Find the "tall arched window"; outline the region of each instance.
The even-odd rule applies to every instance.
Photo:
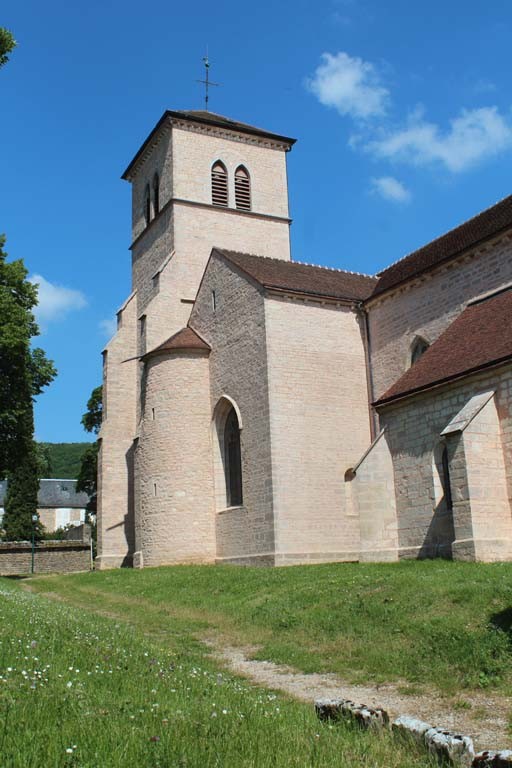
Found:
[[[211,172],[212,194],[212,204],[216,206],[227,207],[228,205],[228,177],[226,167],[218,160],[213,166]]]
[[[224,465],[226,484],[226,498],[228,507],[239,506],[242,504],[242,474],[241,455],[240,432],[237,415],[235,409],[231,407],[226,420],[224,430]]]
[[[429,344],[426,340],[421,337],[417,337],[414,341],[411,348],[411,365],[412,365],[419,360],[421,356],[425,353],[429,346]]]
[[[153,180],[153,190],[154,212],[155,217],[159,212],[160,208],[159,191],[159,178],[158,173],[155,173]]]
[[[145,188],[144,199],[144,213],[145,223],[147,227],[150,223],[151,217],[151,209],[150,188],[148,183]]]
[[[449,462],[447,447],[445,443],[442,450],[441,460],[442,470],[442,484],[446,506],[447,510],[451,510],[453,507],[451,488],[451,484]]]
[[[251,211],[251,206],[250,178],[247,169],[240,165],[235,172],[235,203],[237,209]]]

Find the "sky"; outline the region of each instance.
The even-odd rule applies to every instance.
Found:
[[[299,140],[288,157],[293,259],[373,274],[512,192],[512,72],[509,61],[512,6],[509,1],[431,0],[428,4],[399,0],[308,0],[247,3],[228,1],[183,3],[131,0],[89,0],[85,2],[2,0],[0,25],[11,30],[20,44],[0,73],[0,232],[6,233],[9,258],[23,258],[32,280],[39,284],[38,319],[42,333],[36,341],[55,362],[60,374],[36,403],[36,438],[54,443],[92,439],[79,424],[91,391],[101,380],[101,351],[113,331],[115,312],[130,292],[130,188],[121,173],[165,109],[202,109],[202,59],[208,45],[212,79],[222,84],[211,92],[210,110]]]

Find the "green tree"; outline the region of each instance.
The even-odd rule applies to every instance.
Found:
[[[47,359],[43,350],[38,348],[31,348],[31,339],[40,333],[32,312],[37,303],[37,286],[27,280],[27,271],[21,259],[7,263],[7,254],[4,249],[5,236],[0,235],[0,478],[17,468],[28,449],[28,441],[33,439],[33,399],[56,377],[56,370],[53,363]]]
[[[84,452],[81,459],[81,464],[76,489],[87,493],[90,498],[87,508],[87,514],[89,522],[91,522],[91,515],[96,515],[97,509],[97,482],[99,444],[97,440],[89,446]],[[100,429],[102,420],[102,386],[97,386],[92,392],[87,404],[87,411],[82,415],[81,423],[87,431],[97,435]]]
[[[102,419],[102,386],[100,385],[93,389],[90,397],[87,403],[87,410],[82,417],[81,422],[87,432],[91,432],[96,435],[98,434],[101,427]]]
[[[29,539],[32,531],[32,516],[36,514],[40,466],[33,436],[34,429],[33,400],[55,377],[56,371],[52,362],[47,359],[43,350],[31,347],[31,339],[39,333],[32,311],[37,302],[37,287],[28,281],[26,268],[21,260],[7,262],[7,255],[4,249],[5,237],[0,235],[0,477],[7,476],[8,482],[3,523],[4,538],[8,540]],[[36,535],[41,536],[41,525],[36,523]]]
[[[38,475],[39,479],[44,478],[51,478],[53,470],[50,450],[48,445],[44,443],[35,443],[35,448],[38,466]]]
[[[13,51],[17,44],[11,32],[5,28],[0,27],[0,67],[6,64],[9,59],[9,54]]]

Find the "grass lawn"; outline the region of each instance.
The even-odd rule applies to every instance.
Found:
[[[225,595],[227,623],[235,625],[235,603],[244,604],[241,594],[246,583],[247,604],[240,617],[245,630],[250,626],[243,613],[254,611],[255,592],[260,592],[260,607],[272,580],[271,572],[248,572],[210,568],[181,568],[140,573],[126,572],[41,579],[34,583],[87,605],[87,611],[22,590],[19,583],[0,579],[0,751],[2,768],[79,768],[119,768],[134,765],[144,768],[288,768],[360,766],[364,768],[434,768],[429,759],[391,737],[361,732],[347,725],[333,725],[319,723],[311,708],[221,673],[192,634],[210,625],[210,612],[221,623],[220,598]],[[105,611],[120,604],[125,621],[94,614],[95,607]],[[266,620],[256,611],[256,626]],[[152,636],[143,632],[146,617]],[[313,582],[322,571],[313,571]]]
[[[260,645],[257,657],[290,664],[303,671],[334,672],[353,682],[402,680],[415,686],[434,685],[446,692],[486,687],[512,693],[512,563],[486,565],[433,561],[382,565],[342,564],[268,569],[221,566],[182,566],[135,571],[125,570],[36,579],[30,583],[40,591],[56,592],[76,605],[121,615],[158,638],[201,636],[215,634],[229,642]]]

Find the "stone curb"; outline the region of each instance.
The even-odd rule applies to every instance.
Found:
[[[401,715],[390,725],[393,733],[411,738],[418,744],[425,747],[429,753],[456,766],[467,768],[512,768],[512,750],[494,751],[487,750],[479,753],[475,756],[473,742],[469,736],[460,735],[431,725],[420,720],[406,715]],[[351,700],[341,699],[319,699],[315,701],[315,711],[320,720],[350,720],[365,729],[390,728],[388,712],[381,708],[373,708],[362,705],[357,705]]]

